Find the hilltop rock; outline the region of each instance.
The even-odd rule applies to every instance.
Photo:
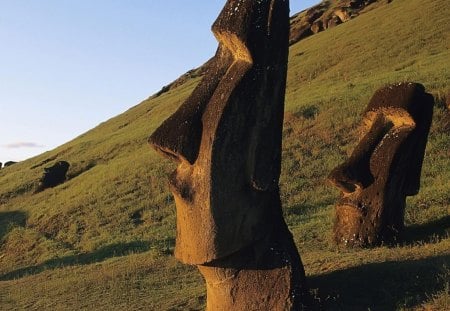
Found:
[[[50,167],[44,168],[44,173],[42,178],[41,178],[39,186],[37,192],[42,191],[48,188],[54,187],[58,185],[63,183],[66,179],[66,175],[70,165],[67,161],[57,161],[54,165]]]
[[[346,22],[356,17],[365,12],[368,6],[376,2],[380,4],[390,3],[390,0],[325,0],[319,4],[296,14],[291,17],[291,30],[289,43],[291,45],[309,36]]]

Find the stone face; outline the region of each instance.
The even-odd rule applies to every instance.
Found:
[[[215,57],[209,62],[202,80],[184,104],[151,135],[149,142],[156,150],[177,162],[178,166],[170,178],[170,187],[175,199],[177,210],[177,234],[175,256],[184,263],[197,265],[206,280],[208,292],[208,310],[255,310],[264,309],[269,300],[276,310],[293,310],[303,303],[305,288],[303,267],[291,235],[282,216],[278,185],[281,163],[281,140],[287,67],[289,28],[289,2],[285,0],[229,0],[213,25],[212,30],[219,43]]]
[[[67,161],[57,161],[54,165],[50,167],[44,168],[44,172],[43,176],[40,181],[40,184],[37,191],[41,191],[48,188],[54,187],[58,185],[63,183],[66,179],[66,175],[70,165]]]
[[[364,134],[348,160],[334,169],[329,176],[329,180],[337,187],[342,190],[342,196],[335,209],[336,213],[334,232],[335,241],[339,244],[362,246],[372,245],[391,241],[397,237],[404,227],[404,213],[406,196],[416,195],[419,191],[421,170],[429,129],[431,124],[434,101],[433,97],[425,91],[422,85],[414,83],[401,83],[388,86],[377,91],[372,98],[364,114],[363,121]]]

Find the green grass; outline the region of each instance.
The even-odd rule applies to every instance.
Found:
[[[284,213],[302,257],[317,304],[332,310],[449,310],[450,229],[450,138],[445,124],[448,112],[441,101],[436,107],[423,167],[420,194],[407,200],[405,241],[398,245],[361,250],[338,249],[331,242],[333,205],[340,193],[324,181],[328,172],[345,158],[357,142],[357,129],[361,114],[375,90],[388,83],[408,80],[422,83],[440,101],[450,92],[450,26],[448,19],[450,8],[446,0],[395,0],[346,23],[303,40],[291,47],[287,89],[281,184]],[[195,310],[203,308],[205,300],[203,280],[195,268],[178,264],[172,255],[175,238],[175,206],[165,183],[174,165],[155,154],[145,142],[152,131],[180,105],[198,82],[197,77],[158,97],[149,99],[58,148],[0,171],[0,309],[75,310],[97,309],[102,310]],[[59,160],[71,162],[70,181],[53,189],[33,194],[44,168]]]

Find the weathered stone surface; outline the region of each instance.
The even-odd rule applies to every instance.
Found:
[[[364,114],[363,123],[364,135],[348,160],[333,170],[328,178],[334,185],[342,190],[342,196],[336,207],[336,217],[334,231],[335,242],[341,244],[365,246],[377,244],[395,239],[404,227],[404,213],[406,196],[416,195],[419,191],[421,170],[428,134],[432,118],[434,99],[430,94],[426,93],[422,85],[414,83],[402,83],[388,86],[377,91],[372,98]]]
[[[4,163],[4,167],[8,167],[17,163],[18,162],[12,161],[8,161]]]
[[[327,28],[329,28],[334,27],[342,23],[341,19],[337,16],[332,16],[327,22]]]
[[[54,187],[58,185],[63,183],[66,179],[66,175],[70,165],[67,161],[57,161],[54,165],[50,167],[44,168],[44,173],[42,178],[41,178],[39,186],[37,191],[41,191],[48,188]]]
[[[344,23],[345,22],[349,21],[351,19],[351,15],[350,11],[346,8],[341,7],[336,9],[333,12],[333,16],[338,17],[340,22]]]
[[[156,150],[178,162],[178,167],[170,178],[170,185],[177,208],[177,234],[175,256],[184,263],[197,265],[206,280],[208,292],[207,310],[265,310],[269,305],[272,310],[298,310],[305,301],[305,284],[303,267],[291,235],[282,216],[278,185],[281,163],[281,143],[288,50],[289,24],[289,2],[285,0],[229,0],[211,28],[219,43],[219,47],[214,58],[209,62],[203,79],[183,105],[151,135],[149,142]]]
[[[323,21],[321,20],[317,20],[319,21],[314,22],[311,27],[311,29],[312,33],[316,34],[317,33],[324,30],[324,28]]]

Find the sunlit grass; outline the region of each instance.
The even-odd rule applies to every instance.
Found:
[[[450,152],[450,139],[446,125],[446,110],[441,102],[436,107],[424,163],[420,194],[407,200],[406,219],[406,242],[392,247],[385,246],[366,250],[341,250],[331,243],[333,206],[339,192],[324,181],[329,171],[347,156],[356,144],[356,129],[362,112],[376,89],[388,83],[408,80],[422,83],[440,101],[450,92],[450,26],[448,19],[450,8],[446,0],[395,0],[349,22],[306,39],[291,47],[287,88],[281,184],[281,193],[285,216],[297,244],[318,303],[332,309],[383,310],[417,308],[442,309],[449,300],[447,275],[450,258]],[[178,264],[172,256],[175,237],[175,206],[165,181],[175,165],[157,156],[145,142],[151,132],[181,104],[198,82],[198,78],[189,80],[174,90],[155,98],[151,98],[56,149],[0,171],[0,309],[80,309],[177,310],[202,309],[204,305],[204,288],[202,279],[195,269]],[[45,167],[59,159],[71,162],[70,180],[58,187],[34,194],[34,189]],[[360,297],[352,300],[351,293]]]

